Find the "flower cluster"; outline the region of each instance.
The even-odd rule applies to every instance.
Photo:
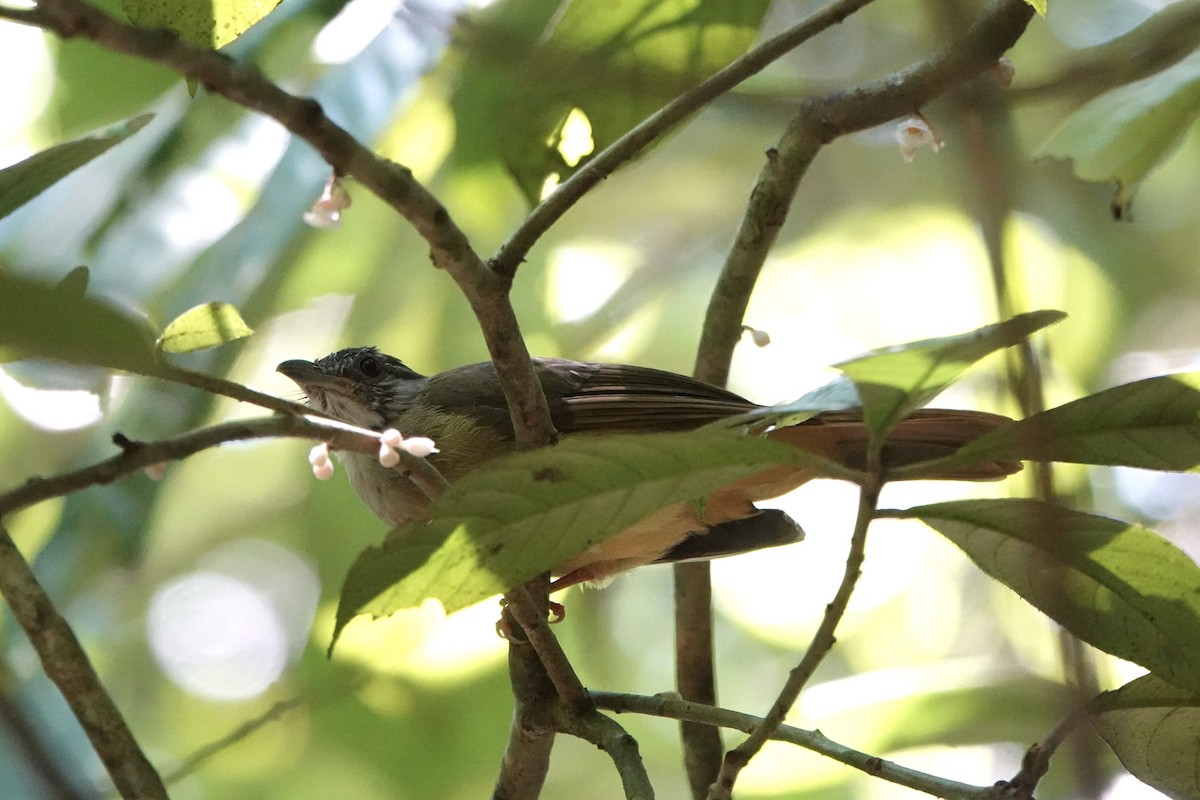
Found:
[[[422,458],[439,452],[432,439],[424,437],[413,437],[405,438],[397,429],[388,429],[379,434],[379,444],[378,460],[382,466],[390,468],[396,466],[400,461],[399,451],[403,450],[411,455]],[[328,480],[334,474],[334,466],[330,456],[330,449],[328,443],[320,443],[311,449],[308,459],[312,467],[314,476],[320,480]]]
[[[379,460],[380,464],[386,467],[392,467],[399,463],[399,450],[403,450],[412,455],[423,458],[435,453],[439,452],[432,439],[424,437],[413,437],[405,438],[397,429],[387,429],[380,434],[380,443]]]

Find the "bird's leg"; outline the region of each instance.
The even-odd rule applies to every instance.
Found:
[[[501,609],[501,614],[495,625],[496,632],[499,637],[511,643],[524,644],[526,640],[516,638],[514,634],[512,616],[507,611],[508,603],[506,598],[502,597],[499,602]],[[557,624],[565,618],[565,607],[560,603],[553,601],[548,601],[548,616],[547,623],[552,624]]]

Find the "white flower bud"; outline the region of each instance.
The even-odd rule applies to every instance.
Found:
[[[320,197],[303,216],[304,222],[314,228],[333,229],[340,227],[341,212],[350,206],[352,200],[335,172],[325,186]]]
[[[396,449],[394,449],[385,442],[381,442],[378,457],[379,463],[383,466],[389,468],[396,466],[400,462],[400,457]]]
[[[315,464],[312,467],[314,476],[319,480],[328,480],[334,475],[334,466],[332,460],[328,460]]]
[[[168,466],[168,462],[163,461],[148,465],[144,469],[145,474],[152,480],[156,481],[161,481],[165,476]]]
[[[744,332],[749,334],[752,342],[759,348],[765,347],[770,344],[771,340],[769,334],[765,331],[757,329],[747,325],[743,325],[742,328]]]
[[[321,443],[311,448],[308,458],[309,463],[315,467],[320,463],[329,462],[330,458],[330,451],[327,443]]]
[[[938,131],[922,118],[914,115],[902,121],[898,126],[895,132],[895,138],[900,147],[901,154],[905,161],[911,163],[917,150],[923,146],[929,146],[934,152],[938,152],[943,145],[943,141]]]
[[[434,440],[424,437],[413,437],[404,439],[400,447],[412,455],[423,458],[436,453],[440,452],[436,446]]]
[[[400,448],[404,438],[398,430],[392,428],[384,431],[380,434],[380,440],[384,443],[393,448]]]

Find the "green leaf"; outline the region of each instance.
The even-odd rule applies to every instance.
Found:
[[[843,376],[839,376],[833,380],[808,392],[797,400],[786,403],[756,408],[748,412],[724,418],[709,424],[709,428],[749,430],[762,430],[768,427],[786,427],[799,424],[825,411],[839,411],[861,408],[862,403],[854,383]]]
[[[1098,183],[1117,183],[1118,189],[1112,201],[1113,214],[1119,218],[1125,216],[1135,193],[1142,181],[1177,149],[1200,112],[1200,54],[1194,54],[1176,65],[1149,78],[1115,89],[1093,100],[1074,113],[1040,148],[1038,155],[1072,160],[1076,174],[1081,180]]]
[[[1200,468],[1200,376],[1200,372],[1156,377],[1108,389],[1000,428],[967,445],[955,456],[955,460],[1006,459],[1053,461],[1177,471],[1194,471]]]
[[[1044,17],[1047,11],[1047,0],[1026,0],[1031,7],[1040,15]]]
[[[618,534],[649,515],[675,505],[703,501],[715,489],[778,464],[811,464],[819,470],[820,460],[788,446],[720,431],[569,438],[551,448],[516,454],[491,461],[458,481],[433,504],[430,522],[407,525],[394,530],[382,546],[366,550],[353,565],[343,587],[335,632],[357,614],[385,615],[436,597],[449,613],[493,596],[555,567]]]
[[[142,373],[153,373],[156,369],[153,331],[147,322],[102,301],[84,296],[80,288],[78,270],[74,271],[57,286],[0,271],[0,362],[36,357],[96,365]]]
[[[1094,702],[1093,726],[1131,774],[1171,798],[1191,800],[1200,796],[1200,695],[1179,688],[1148,674],[1114,691],[1102,693]]]
[[[1200,569],[1186,554],[1154,532],[1135,525],[1031,500],[1006,499],[951,502],[891,512],[886,515],[921,519],[960,547],[982,570],[1004,584],[1081,639],[1102,650],[1142,665],[1177,686],[1200,691]]]
[[[701,82],[752,46],[769,3],[765,0],[585,0],[537,4],[524,0],[496,4],[479,24],[462,85],[454,100],[464,136],[487,136],[488,143],[467,143],[465,148],[499,154],[530,204],[537,204],[548,176],[564,180],[583,165],[563,146],[564,125],[571,116],[589,125],[593,152],[599,152],[674,97]]]
[[[915,409],[926,404],[977,361],[995,351],[1024,341],[1033,333],[1064,318],[1065,313],[1057,311],[1037,311],[1016,316],[1011,319],[956,336],[931,339],[886,348],[836,365],[857,387],[864,411],[864,420],[873,438],[877,441]]]
[[[151,113],[131,119],[111,128],[107,131],[54,146],[0,171],[0,220],[61,179],[143,128],[154,117]]]
[[[235,307],[226,303],[213,302],[194,307],[180,315],[167,326],[158,341],[159,350],[172,353],[185,353],[214,347],[249,336],[253,333],[243,320]]]
[[[145,27],[163,27],[178,33],[182,39],[195,45],[217,49],[231,42],[275,9],[282,0],[122,0],[122,7],[133,24]]]

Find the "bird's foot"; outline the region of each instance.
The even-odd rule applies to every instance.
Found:
[[[495,624],[496,633],[501,638],[513,644],[524,644],[528,642],[525,638],[518,638],[516,634],[517,624],[508,608],[507,600],[502,597],[500,601],[501,615]],[[553,601],[548,601],[547,620],[548,624],[557,624],[565,618],[565,608],[563,604]]]

